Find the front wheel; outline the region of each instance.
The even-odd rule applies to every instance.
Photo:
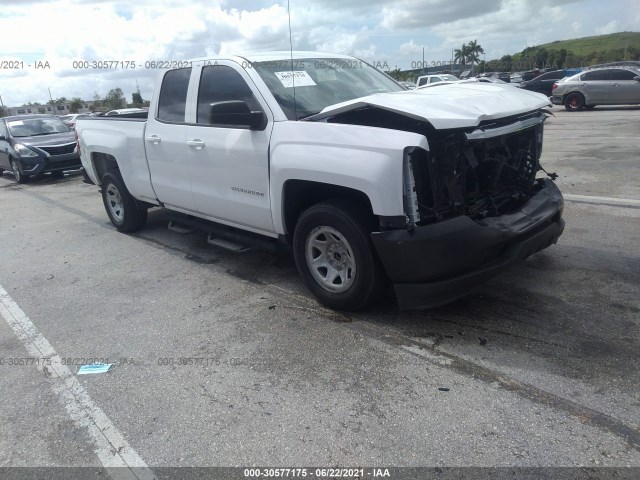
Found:
[[[564,105],[567,111],[577,111],[582,109],[585,104],[585,100],[582,94],[573,92],[567,95],[564,102]]]
[[[296,264],[303,281],[321,303],[330,308],[349,311],[360,309],[371,303],[378,295],[384,283],[381,267],[372,247],[370,233],[372,229],[371,214],[348,201],[334,200],[316,204],[301,214],[298,220],[294,233],[293,247]]]
[[[102,181],[102,192],[103,202],[108,215],[113,225],[121,232],[132,232],[140,229],[146,224],[147,216],[147,208],[130,194],[118,172],[109,172],[104,175]]]
[[[10,162],[15,181],[19,184],[23,184],[28,182],[29,177],[26,176],[21,173],[18,166],[16,161],[15,160],[11,160],[11,162]]]

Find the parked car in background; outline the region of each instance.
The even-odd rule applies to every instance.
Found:
[[[123,109],[117,109],[109,111],[104,115],[108,116],[121,115],[127,114],[142,113],[147,113],[147,110],[140,108],[125,108]]]
[[[445,81],[457,81],[460,79],[454,75],[450,74],[435,74],[431,75],[419,76],[416,82],[416,87],[418,87],[434,83]]]
[[[466,70],[461,73],[459,78],[462,79],[467,79],[472,77],[473,75],[473,71],[471,70]]]
[[[516,73],[512,73],[510,77],[511,81],[511,83],[521,83],[523,80],[522,76],[522,72],[514,72]]]
[[[519,84],[519,87],[524,89],[541,93],[548,97],[551,96],[553,84],[566,76],[566,70],[556,70],[544,73],[531,80],[523,81]]]
[[[542,72],[538,69],[522,72],[522,81],[528,81],[533,79],[539,76]]]
[[[406,89],[408,90],[412,90],[416,88],[416,84],[412,82],[404,81],[397,82]]]
[[[0,119],[0,174],[5,170],[11,170],[17,183],[25,183],[32,177],[43,173],[50,172],[57,177],[62,177],[65,170],[79,169],[81,165],[75,134],[65,123],[58,118],[51,115],[21,115],[5,117]]]
[[[593,108],[598,105],[640,104],[640,69],[626,68],[599,68],[585,71],[571,77],[566,78],[555,83],[552,88],[552,102],[557,105],[564,105],[568,111],[576,111],[586,108]]]
[[[511,79],[510,74],[507,72],[495,72],[491,74],[490,73],[489,78],[496,78],[506,83],[510,83]]]
[[[66,115],[59,117],[66,125],[72,129],[74,129],[77,118],[84,117],[82,116],[86,116],[89,114],[68,114],[70,115]]]

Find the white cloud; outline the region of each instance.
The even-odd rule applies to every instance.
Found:
[[[399,46],[398,53],[401,56],[416,56],[420,55],[424,52],[428,52],[428,47],[421,45],[416,44],[413,40],[409,41]]]
[[[616,20],[612,20],[604,26],[603,27],[599,27],[595,29],[595,32],[600,35],[614,33],[620,31],[620,29],[619,22]]]
[[[254,51],[289,50],[289,17],[284,0],[274,4],[272,0],[138,0],[134,2],[122,0],[7,0],[0,11],[0,31],[4,40],[1,60],[15,59],[30,64],[37,60],[47,60],[52,67],[48,70],[0,70],[0,92],[6,105],[14,106],[29,101],[45,102],[49,97],[48,86],[54,96],[93,98],[95,91],[104,96],[111,88],[121,87],[129,99],[138,82],[144,98],[151,98],[157,70],[144,68],[147,60],[181,60]],[[488,59],[519,51],[524,47],[584,34],[640,29],[640,16],[630,0],[610,0],[605,4],[599,0],[484,0],[480,2],[465,0],[368,0],[316,0],[311,3],[291,0],[291,25],[293,48],[299,50],[321,50],[358,56],[371,62],[406,68],[422,59],[422,47],[429,64],[451,58],[451,50],[475,38],[484,48]],[[80,60],[128,60],[137,62],[137,68],[128,70],[77,69],[73,62]]]

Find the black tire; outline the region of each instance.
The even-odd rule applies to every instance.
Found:
[[[81,171],[83,178],[84,183],[90,184],[93,185],[94,183],[88,175],[85,169],[83,168],[82,167]]]
[[[11,159],[13,160],[10,160],[10,164],[12,168],[12,172],[14,176],[15,180],[18,184],[23,184],[28,183],[29,179],[29,177],[22,174],[19,170],[19,168],[15,160]]]
[[[375,226],[370,213],[350,202],[336,199],[316,204],[305,211],[299,217],[294,231],[293,248],[297,268],[304,282],[321,304],[333,309],[351,311],[363,308],[377,298],[384,284],[384,277],[381,266],[372,246],[370,233]],[[321,266],[322,259],[326,259],[328,267]],[[332,280],[334,274],[340,274],[341,278]],[[314,259],[318,260],[316,267],[312,266]],[[323,253],[317,245],[328,250]],[[322,246],[322,237],[326,243]]]
[[[564,104],[566,111],[578,111],[585,107],[585,100],[583,95],[576,92],[572,92],[565,97]]]
[[[128,191],[120,175],[117,171],[112,171],[105,174],[102,178],[102,194],[104,206],[111,221],[118,231],[125,233],[139,230],[146,224],[147,216],[147,209],[142,202],[135,199]]]
[[[64,172],[62,171],[54,171],[50,173],[53,178],[60,179],[64,177]]]

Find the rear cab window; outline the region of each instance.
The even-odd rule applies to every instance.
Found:
[[[162,122],[173,123],[185,123],[186,102],[189,83],[191,75],[191,68],[184,68],[168,71],[164,76],[159,96],[158,105],[157,120]]]

